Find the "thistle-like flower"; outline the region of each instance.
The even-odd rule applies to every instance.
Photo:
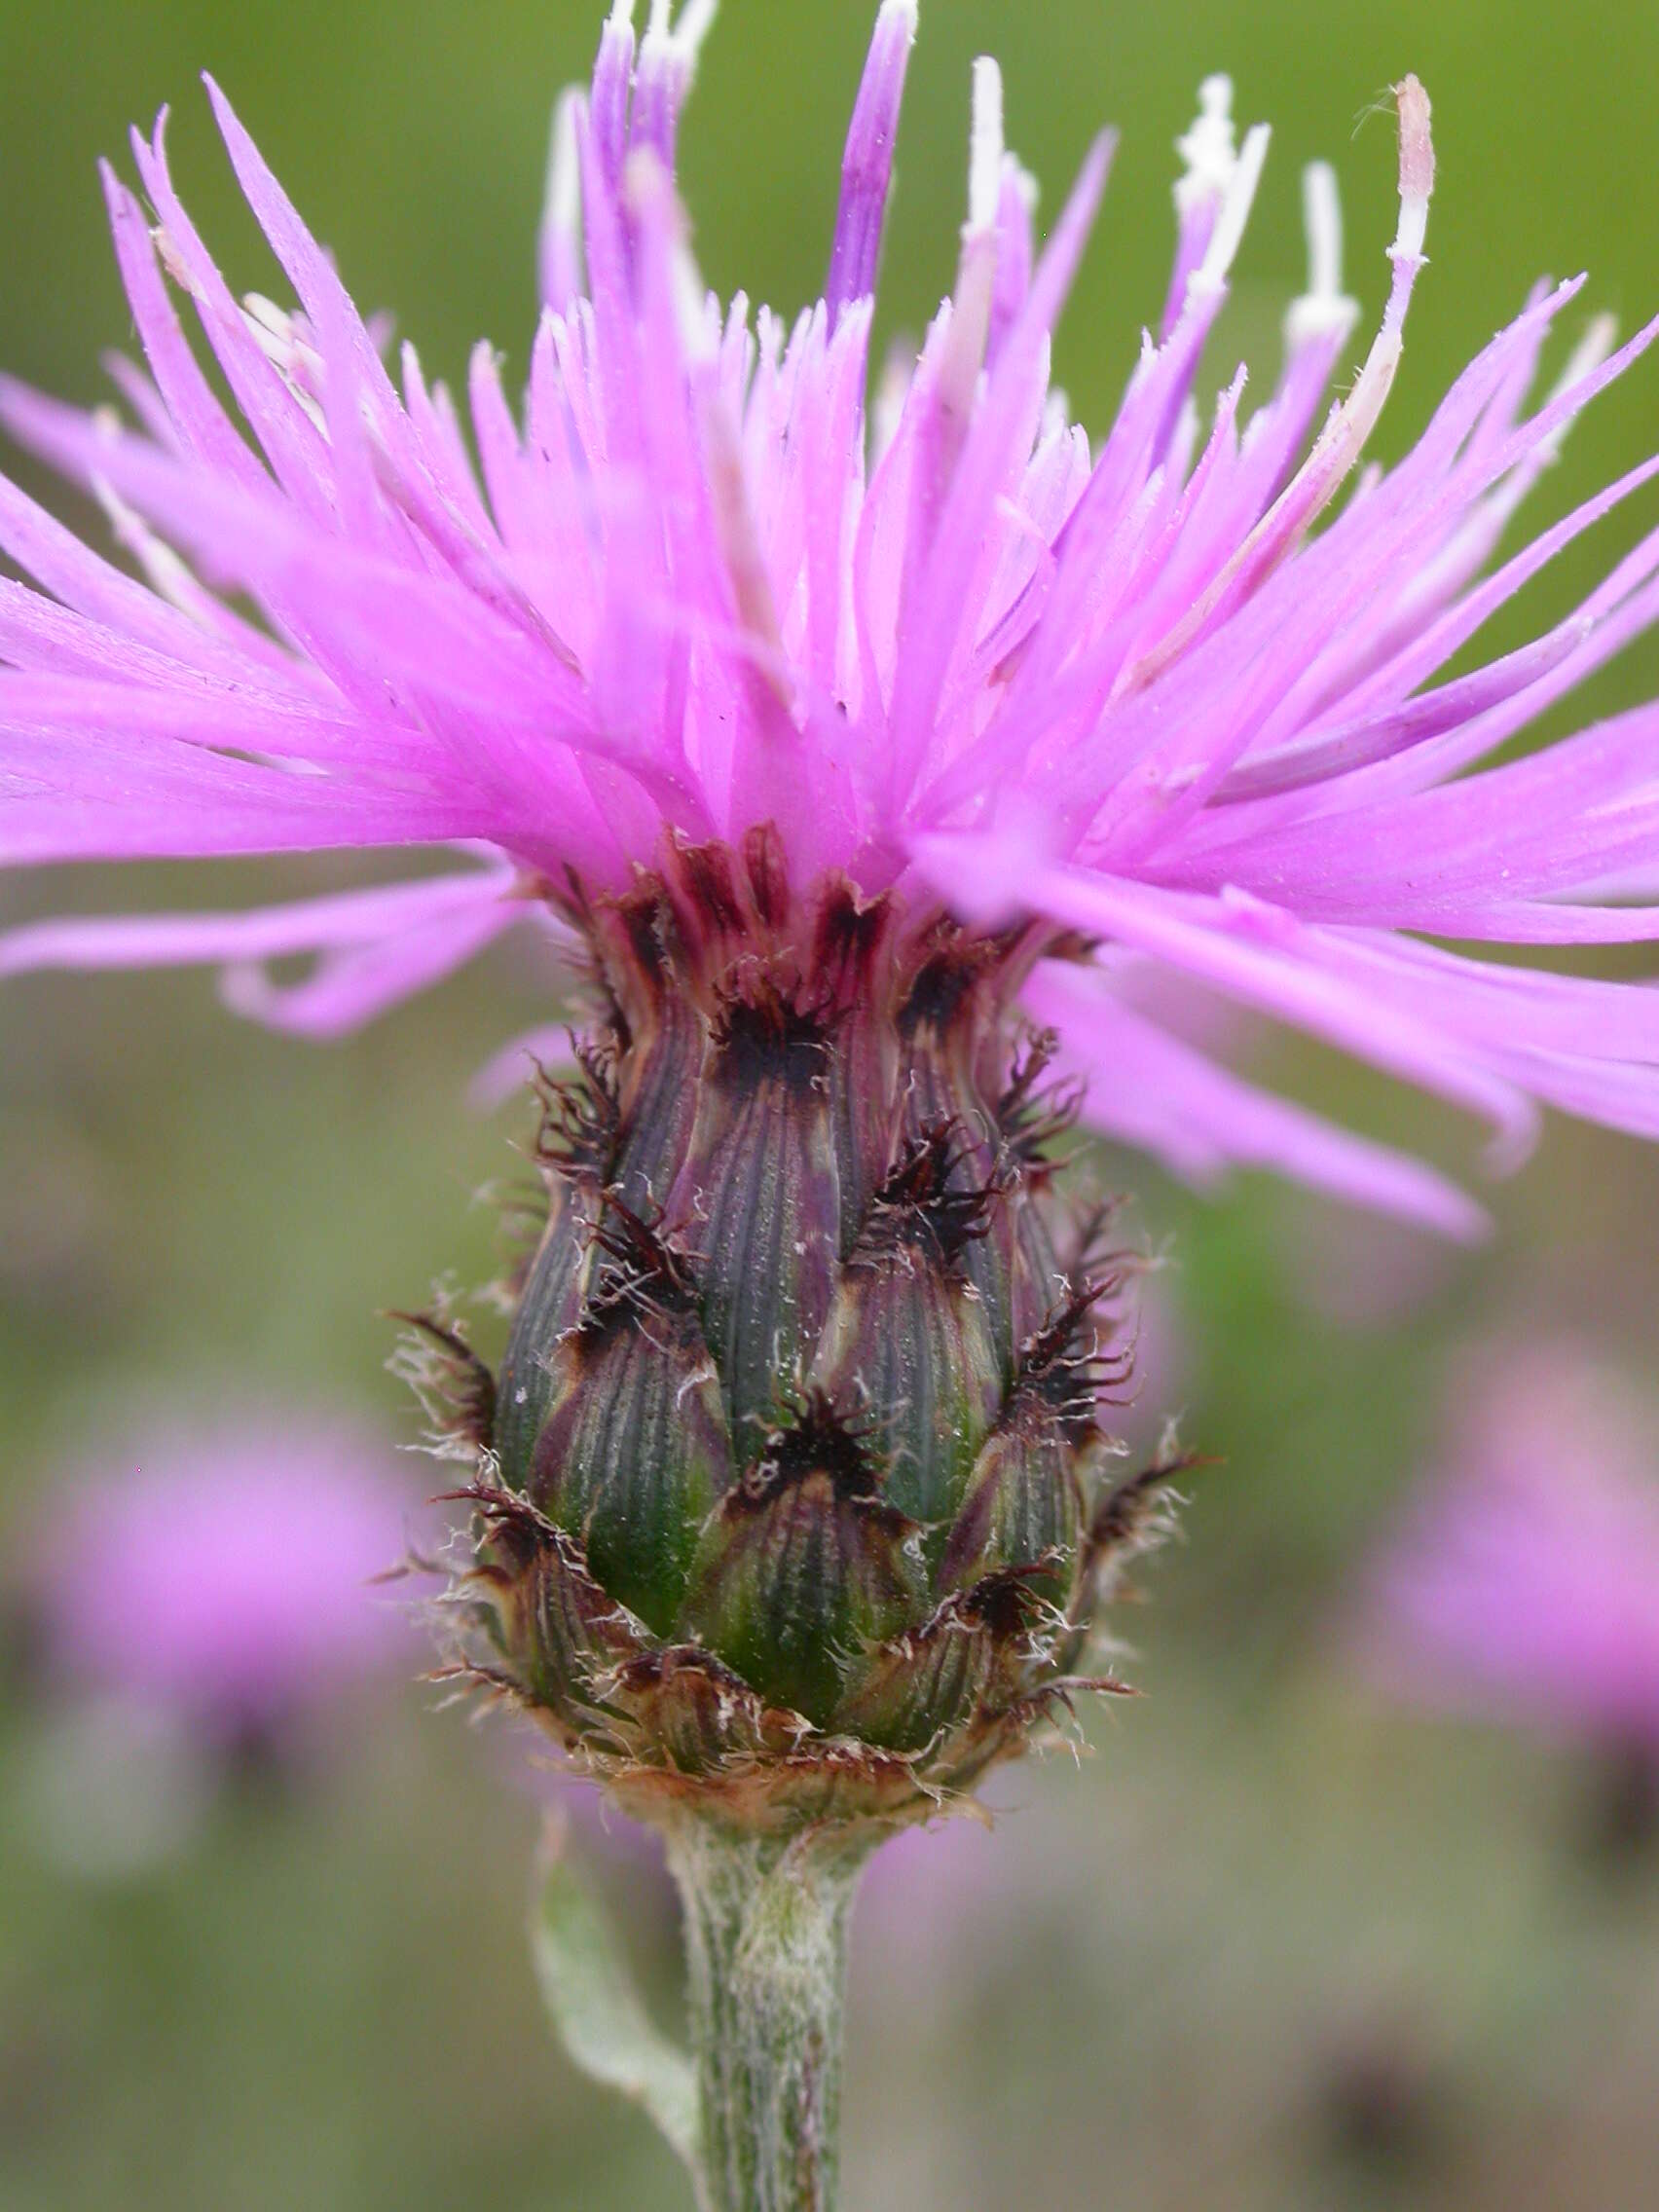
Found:
[[[867,398],[869,313],[915,0],[884,0],[852,122],[825,296],[793,324],[705,295],[674,185],[675,139],[710,7],[655,8],[642,40],[622,0],[605,25],[591,89],[558,105],[529,393],[516,417],[481,349],[469,391],[481,485],[453,406],[404,349],[401,396],[344,287],[214,87],[230,159],[300,302],[235,301],[171,188],[161,130],[133,150],[151,214],[106,171],[116,248],[149,370],[121,372],[136,431],[5,386],[0,410],[16,435],[94,488],[143,580],[116,569],[4,486],[0,543],[37,581],[0,597],[0,854],[13,862],[449,843],[476,856],[464,872],[240,915],[38,924],[0,940],[0,968],[217,960],[240,1009],[311,1034],[347,1028],[531,919],[585,969],[595,1017],[571,1077],[543,1085],[547,1226],[522,1276],[499,1380],[440,1326],[435,1346],[479,1517],[464,1665],[534,1706],[570,1749],[625,1788],[707,1796],[762,1825],[838,1808],[904,1816],[969,1785],[1075,1681],[1098,1599],[1153,1526],[1157,1477],[1117,1480],[1101,1419],[1128,1356],[1110,1329],[1123,1269],[1061,1195],[1055,1147],[1076,1108],[1190,1168],[1251,1160],[1465,1234],[1477,1209],[1433,1173],[1254,1091],[1160,1026],[1141,985],[1164,969],[1307,1028],[1487,1116],[1515,1155],[1542,1100],[1643,1132],[1659,1118],[1659,1001],[1648,989],[1471,959],[1424,934],[1534,946],[1652,937],[1659,908],[1600,898],[1654,854],[1649,709],[1503,766],[1465,773],[1659,611],[1659,533],[1547,638],[1450,682],[1434,674],[1552,554],[1659,468],[1647,462],[1488,574],[1488,555],[1574,414],[1654,333],[1612,354],[1598,324],[1541,404],[1527,397],[1549,327],[1577,286],[1538,293],[1460,378],[1409,456],[1349,483],[1395,372],[1434,179],[1426,95],[1400,86],[1400,211],[1384,319],[1342,399],[1314,425],[1351,330],[1332,173],[1309,172],[1309,290],[1290,308],[1279,387],[1244,422],[1240,372],[1201,436],[1192,391],[1268,147],[1260,127],[1235,150],[1225,79],[1210,79],[1183,153],[1169,302],[1097,451],[1049,386],[1050,339],[1104,185],[1111,142],[1100,138],[1040,253],[1031,180],[1004,150],[998,71],[979,62],[959,275],[919,353]],[[240,420],[221,401],[177,317],[188,300]],[[279,987],[262,961],[316,952],[310,979]]]
[[[615,0],[588,90],[558,104],[528,394],[515,413],[487,348],[470,367],[471,436],[406,347],[400,379],[216,87],[208,87],[234,167],[299,302],[237,301],[172,189],[161,129],[132,148],[148,208],[107,173],[116,249],[148,367],[119,372],[135,429],[0,387],[0,419],[101,498],[136,578],[0,485],[0,545],[38,586],[0,585],[0,860],[25,862],[449,845],[470,856],[461,871],[252,913],[38,924],[0,940],[0,968],[218,962],[233,1006],[295,1032],[337,1033],[434,979],[520,921],[543,927],[585,975],[593,1013],[570,1076],[542,1086],[547,1223],[523,1272],[498,1378],[438,1318],[430,1365],[478,1530],[459,1595],[465,1670],[533,1708],[580,1760],[671,1826],[687,1805],[748,1842],[687,1876],[709,2203],[824,2203],[833,2128],[834,1884],[806,1939],[806,1861],[770,1888],[788,1838],[916,1819],[1017,1747],[1080,1677],[1096,1605],[1155,1527],[1165,1461],[1120,1482],[1107,1446],[1122,1265],[1065,1190],[1063,1131],[1074,1109],[1192,1173],[1249,1162],[1469,1235],[1480,1210],[1436,1173],[1250,1088],[1159,1022],[1157,978],[1171,972],[1473,1110],[1513,1161],[1546,1104],[1643,1134],[1659,1132],[1659,994],[1441,945],[1594,946],[1659,936],[1651,707],[1495,767],[1490,756],[1659,613],[1659,532],[1543,638],[1450,680],[1443,669],[1556,553],[1658,471],[1650,460],[1493,568],[1500,536],[1575,414],[1644,348],[1595,323],[1544,398],[1530,398],[1543,348],[1578,284],[1538,291],[1456,380],[1415,447],[1391,467],[1359,467],[1399,363],[1434,180],[1427,96],[1399,85],[1399,213],[1383,319],[1350,376],[1335,178],[1308,173],[1309,289],[1290,309],[1278,387],[1247,416],[1240,371],[1201,425],[1193,392],[1268,149],[1263,127],[1235,143],[1226,80],[1210,79],[1181,151],[1173,282],[1113,424],[1094,448],[1050,384],[1050,341],[1103,191],[1112,142],[1098,139],[1040,251],[1031,178],[1005,151],[997,67],[978,62],[959,275],[915,358],[870,381],[870,309],[916,0],[882,0],[849,134],[824,295],[793,322],[706,295],[674,182],[676,138],[713,0],[654,1],[643,37]],[[309,951],[310,979],[278,985],[263,963]],[[763,1988],[752,1978],[768,1942],[793,1962]],[[183,297],[215,362],[211,379],[178,314]]]
[[[664,877],[670,851],[708,849],[737,880],[747,840],[765,839],[765,891],[808,914],[835,885],[913,945],[945,914],[977,944],[1020,941],[997,977],[1088,1082],[1088,1118],[1191,1171],[1252,1162],[1468,1234],[1478,1211],[1439,1178],[1247,1087],[1159,1025],[1155,978],[1171,969],[1484,1115],[1514,1161],[1542,1104],[1651,1134],[1659,1027],[1653,993],[1441,950],[1431,937],[1530,947],[1652,939],[1650,707],[1497,768],[1480,764],[1649,623],[1659,603],[1659,536],[1645,537],[1580,608],[1536,641],[1447,682],[1435,675],[1557,553],[1659,470],[1648,460],[1493,570],[1489,558],[1574,416],[1652,340],[1651,323],[1616,352],[1598,318],[1544,399],[1528,400],[1543,347],[1583,279],[1537,291],[1467,369],[1398,464],[1357,468],[1399,363],[1434,174],[1426,96],[1401,85],[1401,200],[1385,315],[1352,376],[1335,177],[1308,171],[1309,291],[1290,307],[1279,387],[1247,417],[1241,370],[1201,431],[1192,392],[1268,148],[1261,126],[1235,151],[1225,79],[1210,78],[1181,153],[1174,279],[1113,425],[1093,450],[1049,383],[1049,342],[1104,185],[1112,141],[1098,140],[1039,256],[1033,181],[1003,149],[998,72],[979,63],[960,276],[913,364],[890,361],[869,398],[869,313],[915,0],[884,0],[850,130],[825,296],[793,322],[704,296],[672,180],[677,130],[711,7],[654,8],[641,42],[621,0],[605,27],[591,89],[558,103],[540,263],[543,303],[522,413],[508,406],[489,349],[473,356],[469,402],[482,484],[452,402],[403,348],[401,397],[371,332],[216,88],[209,89],[235,168],[301,305],[236,300],[171,188],[161,129],[132,147],[148,208],[106,170],[116,249],[149,369],[120,368],[136,432],[5,385],[0,411],[15,435],[94,489],[140,581],[75,540],[11,485],[0,491],[0,546],[36,583],[0,597],[0,857],[14,863],[451,844],[482,863],[459,873],[246,914],[41,924],[0,940],[0,969],[222,962],[233,1006],[306,1035],[343,1032],[529,921],[579,952],[594,911]],[[192,308],[236,412],[200,368],[174,300]],[[315,952],[312,978],[279,988],[261,962]]]

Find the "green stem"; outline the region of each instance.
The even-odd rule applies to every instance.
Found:
[[[690,1821],[670,1838],[669,1857],[684,1904],[691,2033],[699,2100],[699,2197],[704,2212],[832,2212],[837,2199],[839,2104],[847,1927],[857,1876],[880,1833],[845,1827],[812,1829],[787,1839],[739,1834],[704,1821]]]

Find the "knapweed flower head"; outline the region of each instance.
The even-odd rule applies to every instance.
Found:
[[[1361,1642],[1370,1670],[1391,1690],[1443,1709],[1482,1714],[1642,1755],[1659,1774],[1659,1419],[1624,1380],[1569,1341],[1512,1346],[1476,1378],[1442,1448],[1442,1470],[1419,1494],[1369,1577]]]
[[[1130,1353],[1110,1332],[1126,1263],[1057,1190],[1077,1111],[1198,1176],[1248,1161],[1468,1235],[1479,1211],[1433,1172],[1248,1087],[1158,1019],[1167,974],[1306,1030],[1484,1117],[1513,1159],[1547,1104],[1646,1134],[1659,1125],[1659,994],[1444,947],[1594,945],[1656,935],[1651,709],[1494,767],[1494,753],[1659,612],[1659,533],[1545,638],[1455,679],[1442,673],[1512,593],[1659,466],[1648,461],[1493,569],[1499,537],[1573,417],[1655,334],[1616,351],[1598,323],[1539,399],[1539,358],[1577,284],[1538,291],[1459,378],[1403,461],[1360,467],[1401,356],[1434,180],[1427,96],[1399,86],[1399,211],[1382,322],[1353,365],[1333,175],[1309,172],[1309,288],[1290,309],[1278,387],[1250,412],[1240,372],[1201,420],[1196,385],[1268,149],[1262,127],[1235,145],[1226,80],[1210,79],[1181,151],[1172,285],[1112,424],[1093,445],[1050,383],[1051,340],[1104,190],[1112,141],[1099,138],[1041,246],[1032,179],[1005,151],[997,67],[978,62],[959,274],[914,359],[870,376],[870,310],[916,0],[883,0],[853,115],[823,296],[793,321],[707,296],[674,181],[680,119],[713,6],[617,1],[588,88],[558,104],[528,393],[515,411],[486,348],[471,362],[468,429],[406,347],[396,372],[217,89],[209,88],[234,167],[298,299],[293,310],[234,297],[171,187],[161,129],[132,148],[146,203],[107,176],[117,251],[147,365],[119,377],[135,428],[0,387],[13,433],[98,493],[138,577],[82,545],[11,488],[0,492],[0,543],[34,579],[0,598],[0,858],[31,862],[381,847],[460,848],[463,869],[260,912],[39,925],[0,941],[0,967],[222,962],[234,1005],[291,1030],[338,1032],[434,979],[520,920],[549,929],[585,972],[594,1017],[571,1077],[542,1084],[546,1215],[498,1376],[436,1315],[425,1380],[479,1512],[461,1667],[530,1705],[598,1772],[764,1821],[851,1806],[898,1818],[970,1783],[1079,1681],[1097,1604],[1152,1531],[1170,1456],[1122,1482],[1103,1424]],[[315,973],[280,986],[261,964],[308,951]]]
[[[405,1548],[411,1489],[395,1479],[386,1445],[353,1422],[285,1417],[251,1403],[229,1416],[151,1426],[63,1484],[26,1551],[22,1597],[50,1677],[70,1689],[127,1693],[175,1714],[204,1740],[225,1746],[278,1736],[309,1717],[340,1708],[359,1682],[397,1668],[410,1654],[407,1623],[370,1585]]]
[[[119,372],[136,430],[4,387],[12,432],[97,491],[138,579],[73,538],[10,485],[0,495],[0,544],[40,588],[7,585],[0,607],[0,853],[12,863],[400,846],[472,848],[480,863],[458,875],[258,913],[32,929],[0,948],[0,967],[223,960],[234,1004],[313,1035],[346,1028],[465,959],[570,881],[615,894],[675,842],[730,848],[765,830],[798,892],[835,873],[924,926],[939,911],[1039,920],[1044,950],[1087,937],[1090,963],[1038,962],[1026,1001],[1092,1081],[1089,1117],[1186,1166],[1255,1161],[1465,1230],[1471,1210],[1443,1186],[1243,1088],[1164,1034],[1136,999],[1147,963],[1172,968],[1487,1116],[1513,1156],[1543,1103],[1650,1134],[1659,1028],[1655,995],[1440,950],[1431,938],[1533,947],[1652,938],[1655,907],[1604,899],[1654,855],[1648,708],[1517,761],[1470,773],[1653,619],[1659,539],[1648,537],[1546,636],[1449,682],[1436,676],[1526,580],[1659,468],[1647,461],[1493,569],[1490,557],[1574,416],[1651,341],[1652,325],[1612,355],[1597,320],[1546,397],[1530,398],[1542,350],[1583,279],[1537,291],[1457,380],[1415,447],[1390,468],[1358,468],[1400,359],[1434,175],[1426,96],[1401,86],[1401,202],[1384,319],[1354,367],[1334,175],[1307,173],[1309,290],[1289,309],[1280,384],[1250,413],[1240,372],[1201,424],[1193,391],[1268,147],[1260,126],[1235,151],[1226,80],[1210,79],[1181,151],[1174,277],[1116,420],[1093,445],[1049,384],[1050,340],[1105,182],[1112,141],[1098,140],[1039,254],[1033,180],[1004,150],[995,64],[979,63],[960,276],[913,364],[869,375],[870,306],[915,5],[885,0],[853,117],[824,297],[793,320],[704,295],[672,178],[680,116],[712,7],[658,5],[638,44],[625,3],[605,26],[591,89],[559,102],[529,391],[515,412],[486,347],[471,364],[471,456],[455,406],[404,347],[399,377],[216,87],[209,90],[235,169],[301,305],[237,299],[171,188],[162,131],[132,144],[144,203],[106,171],[116,248],[148,369]],[[257,963],[304,950],[322,956],[311,982],[279,991]],[[236,411],[202,373],[176,303],[196,317]]]

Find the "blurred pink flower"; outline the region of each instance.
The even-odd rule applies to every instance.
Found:
[[[1444,1472],[1419,1495],[1372,1577],[1364,1618],[1364,1651],[1371,1668],[1392,1690],[1456,1709],[1484,1711],[1634,1747],[1659,1759],[1659,1414],[1572,1346],[1557,1343],[1513,1350],[1479,1377],[1448,1441]]]
[[[371,1577],[398,1562],[407,1541],[406,1517],[419,1493],[398,1480],[388,1447],[352,1423],[291,1419],[268,1409],[251,1408],[206,1426],[160,1431],[100,1461],[61,1498],[33,1554],[28,1595],[50,1672],[76,1689],[123,1691],[170,1709],[227,1744],[275,1730],[332,1706],[364,1676],[408,1665],[418,1645],[396,1598],[368,1586]]]
[[[1428,1236],[1413,1224],[1374,1213],[1337,1216],[1311,1204],[1289,1207],[1277,1222],[1278,1247],[1290,1291],[1322,1326],[1359,1333],[1405,1325],[1442,1295],[1456,1278],[1456,1259],[1445,1241]]]

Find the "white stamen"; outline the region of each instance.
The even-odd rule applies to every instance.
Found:
[[[653,148],[639,148],[629,155],[623,173],[624,197],[637,217],[649,213],[654,224],[664,229],[671,303],[687,365],[708,366],[718,360],[720,336],[719,320],[686,240],[681,211],[672,185]]]
[[[1009,154],[1004,156],[1003,176],[1005,189],[1011,185],[1029,217],[1034,215],[1040,200],[1040,187],[1034,174],[1021,164],[1015,156]]]
[[[739,623],[762,648],[760,674],[787,713],[793,707],[793,686],[788,673],[770,573],[756,526],[739,429],[718,390],[708,389],[701,396],[699,411],[715,528],[733,593]]]
[[[1584,378],[1594,373],[1610,354],[1616,342],[1618,331],[1617,317],[1604,312],[1594,315],[1566,366],[1551,397],[1568,390]]]
[[[243,297],[242,320],[263,353],[277,371],[289,390],[319,429],[325,429],[325,417],[319,400],[326,375],[323,358],[316,347],[301,335],[294,316],[261,294],[251,292]]]
[[[1270,126],[1257,124],[1247,133],[1233,175],[1229,183],[1202,264],[1191,279],[1190,290],[1217,290],[1223,285],[1238,249],[1265,163],[1271,136]]]
[[[914,343],[904,344],[895,341],[887,350],[876,384],[870,414],[870,468],[877,466],[898,433],[917,364]]]
[[[1323,337],[1347,332],[1357,317],[1357,302],[1342,292],[1343,229],[1337,176],[1329,164],[1317,161],[1305,168],[1303,181],[1304,212],[1309,253],[1309,284],[1306,293],[1292,303],[1285,320],[1285,341],[1291,350]]]
[[[1428,95],[1415,75],[1408,75],[1396,89],[1400,135],[1400,220],[1392,251],[1394,258],[1420,258],[1425,238],[1428,204],[1433,190],[1435,166],[1430,128],[1431,109]]]
[[[565,239],[575,240],[580,229],[580,183],[577,116],[580,95],[575,88],[566,88],[556,102],[550,144],[546,186],[545,220],[548,229]]]
[[[292,315],[266,296],[251,290],[243,296],[244,315],[253,333],[273,359],[279,357],[267,341],[274,342],[285,351],[294,344],[294,325]]]
[[[156,594],[193,621],[204,627],[203,588],[181,555],[160,537],[100,473],[89,480],[89,489],[107,518],[116,540],[136,560]],[[113,414],[99,408],[93,416],[99,429],[108,434],[118,433],[122,426]]]
[[[669,270],[674,307],[687,364],[711,366],[719,359],[719,317],[710,313],[710,298],[689,249],[682,243],[676,245],[670,257]]]
[[[1170,465],[1177,482],[1184,482],[1187,472],[1187,465],[1197,442],[1199,424],[1198,408],[1190,392],[1183,398],[1169,445]]]
[[[968,232],[994,233],[997,221],[1004,155],[1003,92],[1000,69],[993,57],[979,56],[974,64]]]
[[[1618,331],[1617,317],[1604,313],[1594,315],[1549,394],[1550,402],[1567,392],[1597,370],[1613,350]],[[1549,435],[1552,451],[1568,426],[1565,424]]]
[[[1309,296],[1331,297],[1341,293],[1343,235],[1340,198],[1335,171],[1328,163],[1314,162],[1304,171],[1304,207],[1309,265]]]
[[[1237,162],[1231,109],[1234,86],[1230,77],[1219,74],[1207,77],[1199,87],[1200,112],[1189,130],[1174,143],[1187,167],[1173,189],[1177,209],[1183,214],[1205,201],[1223,198],[1231,184]]]
[[[1427,96],[1414,77],[1399,86],[1401,220],[1393,248],[1394,279],[1380,329],[1346,398],[1327,421],[1303,466],[1183,618],[1127,672],[1119,689],[1141,690],[1196,638],[1240,575],[1262,560],[1278,556],[1305,534],[1353,470],[1385,401],[1402,352],[1402,327],[1419,268],[1434,167]],[[1217,235],[1227,226],[1236,185],[1217,225]],[[1363,497],[1373,479],[1363,474],[1354,497]],[[1252,152],[1247,140],[1241,171]]]
[[[642,60],[648,63],[666,55],[681,65],[688,77],[693,71],[700,47],[706,38],[718,11],[719,0],[687,0],[676,24],[672,19],[672,0],[651,0],[649,19],[641,47]]]
[[[1390,254],[1395,276],[1380,331],[1346,400],[1319,437],[1297,482],[1316,487],[1316,504],[1309,508],[1308,521],[1324,506],[1357,461],[1385,401],[1401,356],[1403,323],[1416,274],[1421,265],[1428,203],[1433,188],[1434,163],[1428,96],[1415,76],[1409,76],[1396,88],[1399,115],[1399,161],[1400,221]]]
[[[688,68],[693,67],[718,13],[719,0],[687,0],[674,34],[676,42]]]
[[[1617,335],[1617,319],[1607,313],[1594,315],[1545,400],[1546,406],[1571,390],[1603,364],[1613,349]],[[1575,418],[1569,414],[1535,448],[1532,460],[1534,466],[1554,461]],[[1523,479],[1522,490],[1530,482],[1533,469],[1523,469],[1516,472]]]
[[[941,461],[941,480],[949,480],[958,447],[974,409],[977,386],[986,358],[998,252],[998,220],[1004,153],[1001,74],[995,60],[981,56],[975,61],[968,219],[964,226],[956,287],[943,313],[944,329],[938,363],[937,394],[941,419],[949,427]]]
[[[152,229],[152,240],[165,271],[178,288],[194,299],[201,299],[201,288],[180,247],[163,224]]]

